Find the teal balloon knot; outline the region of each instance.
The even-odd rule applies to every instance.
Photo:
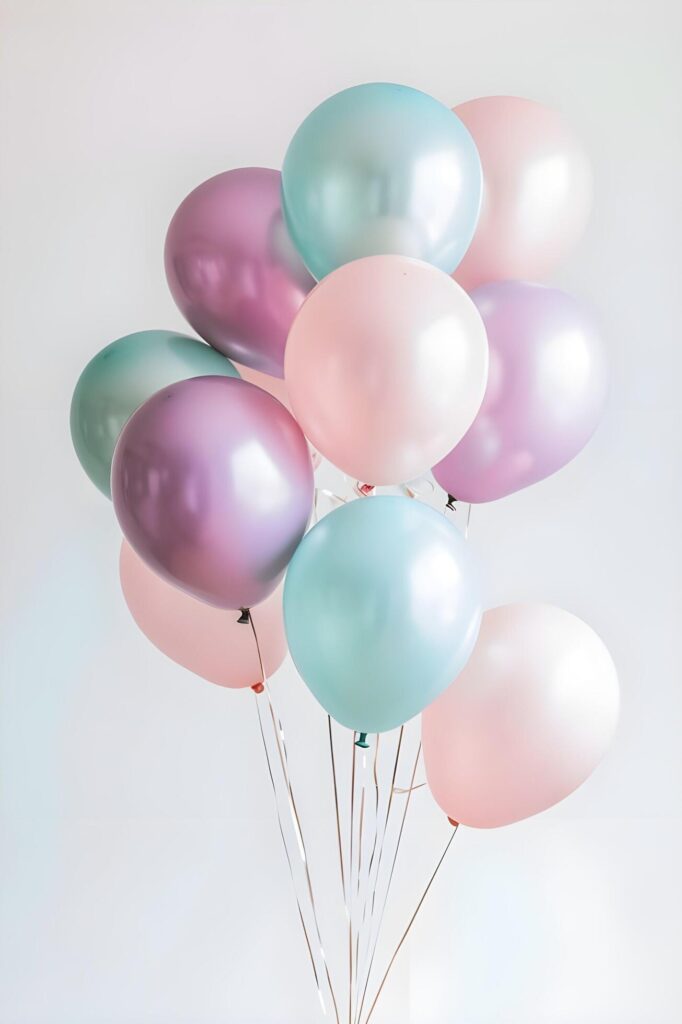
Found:
[[[355,746],[364,749],[368,749],[369,745],[366,738],[368,733],[361,732],[358,740],[355,742]]]

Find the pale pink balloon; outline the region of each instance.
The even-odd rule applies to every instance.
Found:
[[[486,611],[471,659],[449,688],[422,713],[422,735],[427,781],[437,803],[453,821],[481,828],[502,826],[536,814],[563,799],[584,782],[602,758],[613,736],[618,717],[619,693],[616,670],[608,650],[594,631],[577,617],[557,607],[541,604],[512,604]]]
[[[155,574],[124,539],[120,555],[120,580],[125,601],[137,625],[152,643],[176,663],[211,682],[229,688],[243,688],[255,686],[262,682],[262,673],[251,625],[238,623],[240,612],[209,605],[176,588]],[[266,677],[272,676],[282,663],[287,653],[282,606],[282,584],[265,601],[251,609],[263,661]]]
[[[414,479],[450,451],[472,423],[483,399],[488,371],[488,344],[482,320],[472,300],[446,273],[426,263],[398,255],[375,255],[345,264],[320,281],[303,304],[290,330],[285,355],[285,379],[294,416],[313,446],[348,475],[369,484],[394,484]]]
[[[484,182],[481,212],[472,243],[454,274],[455,279],[468,291],[490,281],[510,279],[543,280],[573,248],[584,231],[590,213],[592,194],[592,175],[588,158],[581,144],[561,114],[534,101],[510,96],[491,96],[471,100],[455,107],[454,111],[471,133],[480,155]]]

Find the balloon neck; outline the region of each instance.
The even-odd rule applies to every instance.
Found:
[[[361,732],[359,737],[357,741],[355,742],[355,746],[364,749],[368,749],[369,745],[367,741],[367,732]]]
[[[455,504],[457,500],[454,496],[448,493],[447,497],[446,508],[453,511],[455,510]]]
[[[448,816],[448,821],[453,827],[458,828],[459,826],[459,822]]]
[[[250,624],[250,610],[247,608],[240,609],[241,615],[237,620],[238,624]]]
[[[366,483],[357,482],[356,489],[360,496],[366,497],[370,496],[374,493],[375,489],[375,485],[370,484]]]
[[[251,688],[255,694],[260,694],[264,692],[264,686],[263,682],[259,682],[252,685]]]

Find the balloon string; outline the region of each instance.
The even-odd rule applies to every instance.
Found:
[[[346,917],[350,928],[350,917],[349,894],[346,883],[346,878],[341,830],[341,820],[334,745],[332,721],[331,716],[327,715],[330,757],[332,774],[337,836],[340,872]],[[349,988],[352,984],[352,940],[349,936]],[[349,877],[350,875],[350,863],[349,865]]]
[[[394,874],[412,794],[414,790],[414,782],[421,754],[421,741],[416,754],[406,800],[400,825],[390,870],[377,925],[374,931],[374,942],[370,943],[372,947],[364,985],[363,992],[357,1019],[359,1022],[361,1017],[377,950],[381,930]],[[391,790],[391,799],[395,790],[395,770]],[[379,871],[377,870],[376,884],[378,883]],[[372,913],[372,924],[374,920],[374,907]]]
[[[360,781],[360,787],[359,834],[357,846],[356,900],[354,908],[355,922],[355,985],[354,998],[356,1009],[359,989],[359,967],[360,933],[359,911],[360,905],[360,890],[362,871],[364,828],[366,786],[364,777],[366,772],[366,751],[362,751],[362,767],[363,775]]]
[[[365,794],[365,785],[361,779],[361,797],[359,819],[358,857],[356,881],[356,896],[359,900],[362,869],[363,834],[364,828]],[[366,767],[365,761],[366,755],[363,751],[363,773]]]
[[[420,783],[406,788],[396,787],[394,789],[394,793],[397,795],[404,795],[425,787],[427,784],[425,781]]]
[[[377,861],[377,866],[374,879],[374,885],[372,894],[371,917],[374,913],[376,896],[376,888],[380,874],[385,845],[385,841],[391,812],[396,780],[404,733],[405,726],[403,724],[400,728],[388,800]]]
[[[369,898],[370,880],[372,876],[372,868],[374,863],[377,850],[377,846],[379,827],[379,792],[378,763],[380,734],[376,734],[376,741],[373,771],[373,775],[375,794],[374,836],[368,868],[367,887],[366,899],[363,911],[363,925],[365,918]]]
[[[366,948],[366,956],[370,955],[375,917],[376,894],[381,874],[381,869],[391,813],[393,795],[404,735],[404,724],[399,732],[390,786],[388,788],[388,794],[381,836],[378,846],[378,853],[374,875],[371,874],[371,868],[373,857],[370,861],[370,874],[368,881],[368,886],[371,890],[371,906],[369,915]],[[365,985],[363,991],[363,1000],[365,995],[367,986],[367,978],[365,975]],[[361,1014],[362,1001],[357,1013]],[[358,981],[358,994],[359,992],[360,981]],[[369,897],[366,905],[370,905]],[[375,776],[378,784],[378,775]]]
[[[411,917],[390,960],[378,989],[371,1006],[365,1019],[365,1024],[369,1024],[370,1019],[383,989],[392,967],[404,942],[406,939],[444,860],[455,837],[459,826],[455,824],[451,835],[440,857],[414,912]]]
[[[463,533],[465,539],[468,539],[469,534],[472,510],[472,503],[468,503],[467,515]],[[448,501],[445,507],[445,514],[447,517],[447,510],[457,512],[455,506],[458,500],[448,493]]]
[[[347,900],[343,850],[343,846],[341,836],[341,826],[335,758],[331,715],[328,715],[328,725],[330,756],[331,764],[336,820],[340,872],[344,899],[347,911]]]
[[[260,733],[267,764],[268,772],[273,792],[279,829],[285,853],[300,920],[310,961],[319,1000],[324,1014],[326,1015],[326,1009],[310,940],[300,899],[291,857],[280,810],[276,784],[272,768],[272,764],[265,735],[261,705],[258,694],[255,694]]]
[[[368,871],[368,889],[372,865],[376,851],[378,832],[379,794],[378,765],[380,734],[377,732],[376,737],[375,752],[373,770],[373,778],[375,794],[374,836]]]
[[[334,507],[338,507],[343,504],[347,504],[347,500],[329,489],[323,488],[316,488],[315,490],[313,504],[313,512],[315,523],[319,522],[319,512],[318,503],[320,495],[324,496]]]
[[[378,761],[380,734],[376,734],[373,764],[373,787],[375,795],[373,821],[373,837],[371,843],[371,851],[366,871],[361,902],[362,912],[359,931],[358,958],[360,948],[368,945],[369,937],[366,930],[367,918],[367,911],[369,903],[370,883],[372,875],[372,869],[377,849],[379,818],[379,794]],[[358,1002],[360,991],[360,971],[358,970],[356,980],[356,1007]]]
[[[354,944],[353,881],[354,855],[355,803],[356,769],[356,755],[357,749],[355,742],[357,733],[353,732],[352,737],[352,760],[350,798],[349,847],[349,891],[348,895],[349,929],[349,986],[348,1009],[348,1023],[352,1024],[353,992],[354,966]]]
[[[259,681],[264,687],[266,682],[265,672],[261,649],[253,617],[253,612],[248,608],[245,613],[248,617],[248,621],[250,625],[257,653],[260,671],[260,677]]]
[[[308,857],[299,815],[294,795],[288,761],[284,731],[281,720],[275,710],[271,692],[265,676],[263,660],[259,641],[252,614],[249,612],[248,616],[254,638],[261,670],[262,682],[268,702],[269,711],[286,792],[292,826],[295,832],[306,881],[315,933],[335,1014],[336,1022],[340,1024],[338,1008],[322,941],[316,904],[308,862]],[[272,771],[270,772],[276,799],[278,817],[282,832],[279,804]],[[318,980],[317,982],[318,993],[324,1014],[327,1013]],[[257,701],[259,724],[261,721],[261,702]],[[269,751],[265,747],[269,770],[270,766]],[[310,945],[308,935],[306,930],[306,942]],[[292,875],[295,891],[296,884]],[[283,834],[286,849],[287,845]],[[289,855],[287,848],[287,860]],[[315,974],[317,981],[317,970]]]
[[[267,695],[270,713],[274,727],[280,761],[289,797],[290,810],[295,827],[309,895],[317,943],[324,966],[325,974],[331,997],[337,1024],[340,1024],[339,1012],[322,941],[316,904],[309,867],[309,860],[305,844],[299,815],[294,796],[290,773],[288,767],[288,759],[283,728],[279,716],[276,716],[269,687],[265,682],[265,690]]]
[[[360,994],[360,953],[362,946],[366,944],[365,937],[365,926],[368,901],[371,858],[366,857],[365,847],[371,845],[373,854],[377,844],[379,793],[378,786],[377,765],[379,734],[377,734],[373,760],[373,785],[375,793],[375,809],[373,823],[373,840],[367,840],[365,834],[369,835],[370,822],[368,790],[372,784],[369,773],[365,750],[363,750],[362,776],[361,783],[360,829],[358,847],[358,861],[356,885],[355,928],[355,979],[354,1002],[357,1010]],[[363,872],[363,857],[366,867]]]
[[[363,908],[363,917],[360,922],[360,928],[364,930],[367,917],[367,911],[370,895],[370,881],[372,877],[372,868],[377,851],[377,844],[379,837],[379,776],[378,771],[380,734],[377,732],[374,753],[373,779],[374,797],[374,814],[373,818],[374,826],[373,830],[372,849],[368,863],[365,880],[365,890],[361,904]]]

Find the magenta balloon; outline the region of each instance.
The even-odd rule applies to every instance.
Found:
[[[202,600],[227,609],[249,607],[264,600],[276,587],[306,528],[312,507],[313,473],[307,443],[295,420],[275,398],[253,385],[235,378],[198,377],[167,387],[151,397],[129,419],[116,446],[112,468],[112,494],[115,511],[127,540],[148,565],[163,577]]]
[[[289,328],[302,301],[315,283],[295,250],[286,230],[280,204],[280,172],[263,168],[241,168],[221,173],[198,186],[181,204],[170,223],[165,246],[166,275],[173,298],[192,327],[217,350],[246,365],[281,378],[283,374],[283,354]]]
[[[438,483],[456,499],[476,503],[494,500],[530,485],[556,472],[580,452],[599,423],[607,397],[608,375],[605,357],[595,327],[586,311],[571,296],[551,287],[512,281],[488,284],[475,290],[472,296],[487,329],[490,354],[488,383],[481,408],[469,430],[451,452],[432,469]]]

